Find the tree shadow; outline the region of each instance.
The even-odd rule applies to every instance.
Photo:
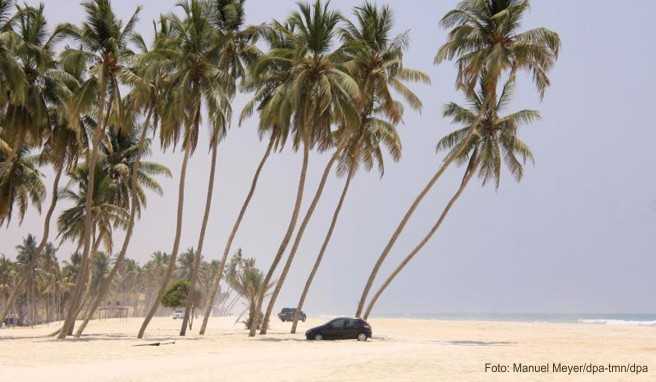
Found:
[[[296,338],[275,338],[268,337],[264,338],[258,338],[254,339],[257,341],[270,342],[307,342],[307,340],[306,339]]]
[[[445,343],[450,345],[461,346],[496,346],[515,345],[515,342],[503,341],[486,341],[464,340],[456,340],[452,341],[436,341],[434,342]]]

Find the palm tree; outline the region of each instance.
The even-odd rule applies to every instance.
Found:
[[[357,24],[347,20],[341,31],[343,44],[342,51],[346,61],[345,65],[360,87],[362,102],[357,125],[340,128],[337,132],[337,140],[344,143],[340,154],[338,171],[340,175],[346,174],[346,180],[330,225],[298,303],[298,311],[302,309],[310,287],[330,241],[352,179],[361,164],[369,171],[376,163],[382,175],[384,171],[383,149],[387,148],[394,160],[399,161],[401,154],[401,143],[395,127],[402,121],[403,108],[400,102],[392,97],[396,91],[413,109],[420,110],[422,105],[418,97],[403,82],[417,82],[430,83],[429,77],[422,72],[408,68],[403,65],[404,52],[408,45],[406,33],[395,36],[390,36],[393,25],[393,16],[389,7],[378,7],[366,1],[364,4],[353,9]],[[299,317],[295,317],[292,326],[292,334],[296,329]]]
[[[259,27],[243,27],[245,20],[244,0],[213,0],[210,5],[210,21],[217,32],[220,40],[220,45],[218,67],[225,73],[226,81],[224,85],[230,102],[235,98],[238,81],[246,82],[248,69],[261,54],[256,45]],[[239,226],[254,192],[258,177],[264,164],[270,153],[272,144],[270,144],[256,172],[249,195],[243,205],[239,215],[228,238],[221,263],[214,277],[209,291],[209,301],[214,301],[230,248]],[[199,251],[195,260],[194,270],[191,281],[193,290],[197,282],[200,259],[202,249],[199,241]],[[205,332],[213,304],[207,304],[200,332],[202,336]],[[190,313],[191,300],[187,302],[181,332],[183,332]],[[230,123],[230,115],[226,115],[226,123]]]
[[[25,300],[30,324],[35,324],[37,320],[36,308],[38,296],[38,287],[37,289],[39,274],[38,269],[42,258],[37,254],[37,245],[35,237],[30,234],[24,239],[22,244],[16,247],[17,253],[16,261],[20,268],[21,275],[24,281],[22,290],[25,295]]]
[[[160,301],[167,289],[170,278],[174,271],[181,237],[184,191],[188,159],[196,148],[202,116],[201,109],[203,103],[207,107],[212,129],[210,135],[211,165],[205,211],[197,248],[197,252],[201,253],[211,204],[219,140],[226,135],[227,121],[230,117],[230,103],[223,85],[226,75],[216,63],[219,56],[220,46],[217,34],[210,24],[208,17],[209,8],[207,2],[194,0],[177,3],[184,13],[184,19],[172,14],[167,16],[170,26],[171,35],[169,41],[175,48],[166,50],[164,59],[173,68],[167,80],[167,109],[163,114],[161,124],[161,134],[164,147],[176,142],[179,137],[181,124],[185,125],[183,146],[185,151],[180,178],[176,233],[167,275],[163,281],[157,297],[145,318],[138,333],[138,338],[142,338],[149,323],[157,310]],[[184,335],[186,330],[184,326],[179,334]]]
[[[94,235],[95,251],[102,243],[108,252],[112,252],[114,227],[119,224],[124,224],[127,219],[127,213],[124,202],[117,205],[117,186],[112,176],[102,164],[98,162],[97,167],[94,188],[95,192],[91,210],[92,231]],[[71,173],[71,181],[61,192],[61,198],[73,202],[72,206],[64,210],[58,218],[59,239],[63,241],[72,240],[77,242],[78,248],[83,247],[85,224],[87,217],[86,198],[88,193],[87,182],[90,172],[85,166],[81,166]],[[84,274],[84,258],[82,258],[82,274]]]
[[[528,8],[529,0],[463,0],[456,9],[445,14],[441,21],[443,27],[452,28],[447,41],[440,49],[434,61],[438,64],[446,60],[456,60],[458,64],[458,75],[457,86],[467,93],[475,92],[473,86],[484,77],[485,78],[486,100],[496,100],[498,82],[502,75],[506,74],[512,79],[519,70],[528,70],[542,97],[549,84],[547,73],[555,63],[559,52],[560,40],[557,34],[545,28],[539,28],[523,32],[518,31],[521,20]],[[460,155],[453,155],[446,158],[433,176],[415,199],[396,228],[375,264],[364,288],[355,315],[360,317],[374,281],[382,265],[402,231],[421,202],[450,165]],[[474,139],[474,129],[466,140]],[[493,109],[494,105],[490,104],[488,109]]]
[[[111,287],[113,279],[123,264],[132,234],[136,218],[141,215],[141,211],[146,204],[145,189],[151,190],[162,196],[163,191],[154,176],[161,175],[172,176],[167,167],[153,162],[142,161],[142,157],[149,152],[149,143],[145,138],[149,127],[145,124],[141,129],[135,128],[125,134],[119,129],[112,129],[110,136],[111,147],[106,148],[106,165],[117,183],[114,197],[119,204],[129,205],[130,213],[127,224],[125,237],[120,251],[112,268],[99,286],[97,295],[88,311],[84,320],[76,332],[76,337],[80,337],[99,305],[105,298]],[[145,122],[149,123],[149,116]]]
[[[248,329],[262,321],[257,317],[262,313],[257,310],[257,299],[261,290],[267,291],[273,286],[273,282],[267,285],[263,284],[263,274],[255,265],[255,258],[243,258],[241,249],[236,253],[230,260],[226,272],[226,279],[229,286],[237,292],[237,294],[247,301],[249,315],[245,323]]]
[[[532,122],[540,118],[539,112],[532,110],[523,110],[504,116],[498,115],[510,102],[515,79],[511,77],[505,85],[498,101],[491,102],[486,99],[486,77],[482,75],[480,90],[476,93],[469,93],[466,98],[472,106],[471,110],[454,103],[447,104],[444,111],[444,117],[451,119],[453,123],[464,125],[464,127],[453,132],[440,140],[437,146],[438,151],[449,150],[447,156],[455,156],[456,163],[469,163],[458,189],[428,233],[382,284],[371,300],[363,316],[366,320],[384,291],[404,268],[421,250],[435,234],[453,206],[465,189],[473,175],[477,172],[484,185],[492,179],[499,188],[501,175],[502,159],[506,164],[507,168],[518,182],[522,179],[524,171],[523,167],[527,161],[533,162],[534,158],[529,148],[518,136],[519,127]],[[490,103],[495,105],[493,110],[489,110]],[[474,139],[467,138],[473,131]]]
[[[149,51],[148,47],[140,35],[135,35],[133,39],[141,50],[140,55],[134,57],[134,66],[121,72],[123,80],[132,86],[131,92],[124,102],[125,115],[117,117],[124,119],[114,129],[112,142],[116,143],[108,154],[113,167],[123,171],[118,171],[123,199],[129,200],[130,214],[126,229],[126,234],[120,251],[111,270],[101,285],[98,295],[89,310],[82,324],[76,332],[77,338],[81,335],[100,304],[106,297],[109,292],[115,277],[123,267],[125,258],[131,241],[137,216],[141,213],[142,204],[146,205],[142,184],[161,195],[162,189],[151,176],[163,174],[171,177],[170,171],[163,166],[153,163],[142,163],[141,157],[148,152],[149,143],[146,138],[150,128],[156,128],[156,121],[151,127],[151,121],[158,119],[158,101],[162,92],[163,70],[151,56],[153,52]],[[133,141],[137,129],[134,119],[140,110],[145,114],[145,120],[142,125],[138,144]],[[156,23],[154,47],[161,41],[159,32]],[[129,177],[124,176],[125,168],[129,173]],[[161,26],[165,28],[167,24],[163,22]]]
[[[333,123],[347,124],[357,119],[357,110],[355,105],[359,101],[360,95],[357,84],[341,67],[341,59],[339,50],[331,51],[338,24],[342,19],[340,14],[329,9],[329,4],[323,4],[318,0],[313,4],[299,4],[299,11],[292,13],[287,22],[293,32],[292,47],[275,50],[264,56],[256,68],[256,73],[265,71],[267,65],[282,62],[291,63],[291,77],[260,113],[260,117],[268,121],[289,124],[285,119],[291,117],[294,136],[294,148],[303,147],[303,161],[296,199],[289,225],[278,250],[264,280],[263,285],[269,284],[290,240],[297,222],[302,201],[310,151],[315,145],[320,149],[325,149],[331,145],[331,127]],[[258,298],[257,311],[259,311],[264,298],[264,290]],[[261,327],[261,334],[266,334],[266,316],[265,322]],[[249,335],[254,336],[257,325],[253,324]]]
[[[83,61],[89,65],[89,77],[83,84],[73,103],[72,113],[75,117],[70,119],[73,123],[77,123],[77,116],[89,107],[94,98],[96,106],[95,113],[97,122],[92,134],[90,150],[87,150],[86,161],[89,172],[85,205],[86,213],[83,235],[83,256],[82,275],[79,279],[69,305],[68,312],[62,329],[57,338],[62,339],[72,332],[89,270],[92,228],[93,224],[91,210],[93,206],[96,164],[100,146],[113,108],[121,110],[120,97],[119,74],[125,69],[124,64],[133,53],[127,46],[134,36],[134,29],[141,9],[139,6],[125,25],[116,18],[109,0],[93,0],[82,3],[87,18],[80,28],[69,24],[62,27],[66,34],[81,45],[79,49],[68,48],[63,54],[62,59],[63,63]]]
[[[253,197],[262,171],[272,151],[280,151],[284,146],[289,134],[288,126],[282,125],[274,121],[268,121],[260,119],[259,132],[261,137],[269,134],[269,144],[255,171],[250,188],[234,223],[225,246],[223,256],[216,271],[213,276],[202,325],[199,334],[204,335],[216,296],[218,292],[230,251],[238,230]],[[265,71],[257,74],[257,80],[254,75],[249,75],[243,87],[248,90],[254,90],[256,94],[243,110],[240,119],[240,123],[254,112],[256,105],[259,111],[263,110],[276,93],[289,78],[289,64],[277,61],[276,65],[268,65]],[[271,49],[287,47],[291,46],[287,38],[289,35],[282,26],[276,27],[264,27],[260,29]]]
[[[21,223],[30,204],[34,204],[39,212],[41,211],[41,205],[46,193],[45,185],[43,184],[42,175],[38,168],[39,157],[36,155],[30,155],[28,147],[24,147],[18,151],[15,151],[8,146],[4,147],[0,147],[0,225],[5,222],[10,223],[14,210],[14,204],[18,209],[18,214]]]
[[[48,36],[43,4],[36,7],[19,7],[14,22],[19,43],[15,49],[26,77],[29,103],[17,104],[8,103],[8,113],[9,131],[15,141],[37,145],[45,139],[40,162],[52,163],[55,170],[51,202],[45,217],[42,237],[37,249],[37,257],[45,250],[49,239],[50,222],[58,200],[59,184],[65,167],[70,168],[77,159],[79,151],[78,140],[75,133],[68,126],[62,106],[65,99],[70,97],[71,91],[77,84],[76,79],[70,74],[57,67],[52,50],[55,43],[60,39],[62,32],[60,27]],[[26,140],[26,135],[31,138]]]

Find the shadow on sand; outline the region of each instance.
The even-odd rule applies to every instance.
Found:
[[[447,345],[464,346],[497,346],[512,345],[516,344],[515,342],[501,341],[483,341],[461,340],[457,340],[455,341],[436,341],[434,342],[449,344]]]

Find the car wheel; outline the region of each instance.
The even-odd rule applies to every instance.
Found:
[[[360,341],[367,341],[367,337],[366,334],[362,333],[360,333],[359,335],[358,333],[357,340]]]
[[[319,341],[323,340],[323,336],[320,334],[315,334],[314,336],[314,340]]]

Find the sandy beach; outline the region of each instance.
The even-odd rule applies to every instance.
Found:
[[[288,324],[273,322],[271,334],[253,339],[248,338],[242,324],[234,324],[235,318],[213,318],[206,337],[198,337],[195,333],[185,338],[176,336],[180,321],[158,317],[151,325],[146,340],[135,340],[140,318],[94,321],[89,326],[87,335],[80,339],[62,342],[42,337],[56,328],[55,324],[31,328],[0,329],[0,381],[193,381],[630,381],[653,381],[656,377],[656,328],[613,325],[379,319],[371,319],[375,338],[365,343],[354,341],[305,341],[302,333],[309,327],[324,320],[312,319],[300,327],[298,335],[287,334]],[[552,370],[553,363],[565,365],[643,365],[648,367],[648,372],[575,372],[571,374]],[[549,371],[524,373],[513,371],[513,366],[520,363],[527,365],[548,364]],[[485,371],[486,364],[509,366],[506,373]],[[175,344],[156,347],[134,345],[175,340]]]

